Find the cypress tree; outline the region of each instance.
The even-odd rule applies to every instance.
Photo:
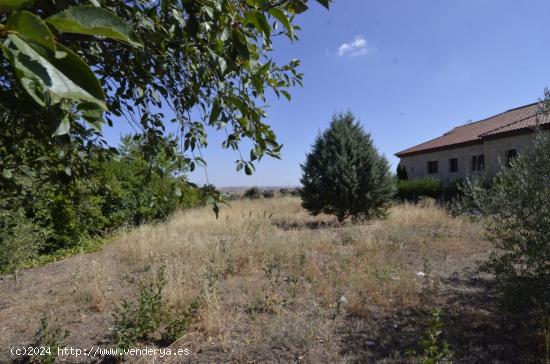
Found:
[[[397,180],[404,181],[408,180],[408,176],[406,168],[402,164],[398,164],[396,171]]]
[[[369,134],[365,132],[352,113],[348,112],[334,115],[330,127],[317,137],[312,150],[307,156],[305,162],[302,166],[303,175],[301,181],[303,186],[301,190],[302,206],[314,215],[321,213],[332,214],[336,216],[341,223],[350,216],[356,219],[364,219],[383,216],[394,192],[394,187],[387,160],[378,153]]]

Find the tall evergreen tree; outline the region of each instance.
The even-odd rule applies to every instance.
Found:
[[[378,153],[369,134],[365,132],[352,113],[348,112],[334,115],[330,127],[319,136],[314,143],[312,152],[307,155],[305,164],[301,166],[303,171],[301,182],[303,186],[301,191],[302,205],[314,215],[324,213],[336,215],[340,223],[350,216],[355,219],[359,219],[383,216],[394,191],[394,186],[389,170],[389,165],[386,159]]]
[[[398,164],[396,171],[396,175],[399,181],[404,181],[408,180],[408,176],[407,171],[404,165],[400,164]]]

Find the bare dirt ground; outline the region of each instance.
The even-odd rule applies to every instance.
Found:
[[[489,278],[474,273],[479,261],[486,260],[492,245],[484,240],[482,228],[464,218],[454,218],[432,203],[416,205],[398,205],[391,208],[387,219],[356,225],[337,225],[330,216],[310,217],[299,205],[299,200],[292,198],[277,198],[252,201],[236,201],[216,219],[207,208],[178,214],[163,224],[142,227],[124,233],[100,252],[76,256],[42,267],[19,272],[0,281],[0,362],[24,362],[29,359],[10,356],[10,348],[32,344],[36,339],[41,318],[47,318],[49,325],[69,331],[62,345],[83,349],[95,346],[110,348],[115,347],[113,311],[124,300],[136,302],[139,281],[150,280],[161,267],[165,268],[167,282],[162,300],[171,311],[200,302],[187,331],[172,343],[161,343],[158,331],[140,338],[135,346],[161,347],[189,349],[191,355],[182,357],[129,357],[127,362],[309,362],[413,363],[419,360],[410,351],[422,352],[421,342],[434,309],[442,309],[443,336],[454,353],[454,363],[515,363],[536,362],[541,356],[540,339],[529,323],[502,314]],[[113,356],[85,357],[57,357],[57,362],[115,362]]]

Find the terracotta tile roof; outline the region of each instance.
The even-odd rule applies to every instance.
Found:
[[[537,123],[546,124],[550,124],[550,117],[547,115],[543,116],[539,114],[539,108],[538,103],[534,103],[506,111],[502,113],[482,120],[457,127],[439,137],[420,144],[396,153],[396,156],[401,157],[412,154],[422,153],[434,150],[447,148],[464,144],[468,144],[481,143],[484,138],[495,137],[505,133],[514,132],[534,127]]]

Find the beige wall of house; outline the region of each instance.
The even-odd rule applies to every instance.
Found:
[[[501,164],[506,162],[506,150],[516,149],[518,154],[527,147],[532,144],[534,133],[527,133],[503,138],[488,140],[478,144],[402,157],[399,162],[406,167],[407,173],[409,179],[415,179],[430,176],[440,179],[444,184],[448,184],[458,179],[464,178],[472,173],[483,174],[491,176],[500,170]],[[471,172],[471,164],[472,156],[477,156],[484,155],[484,171],[477,172]],[[438,161],[438,174],[428,174],[428,161]],[[450,159],[455,157],[458,161],[458,168],[456,172],[450,172]]]
[[[516,149],[519,153],[531,145],[535,134],[533,133],[529,133],[518,135],[503,138],[487,140],[483,143],[486,162],[486,170],[487,174],[492,176],[500,170],[502,163],[505,163],[506,159],[506,151],[512,149]]]
[[[470,171],[470,163],[472,155],[479,155],[484,153],[483,144],[479,144],[456,148],[402,157],[399,162],[406,167],[407,173],[409,179],[415,179],[429,176],[440,179],[445,183],[449,183],[457,179],[464,178]],[[428,174],[428,161],[438,161],[438,174]],[[449,165],[450,158],[458,158],[457,172],[450,172]]]

